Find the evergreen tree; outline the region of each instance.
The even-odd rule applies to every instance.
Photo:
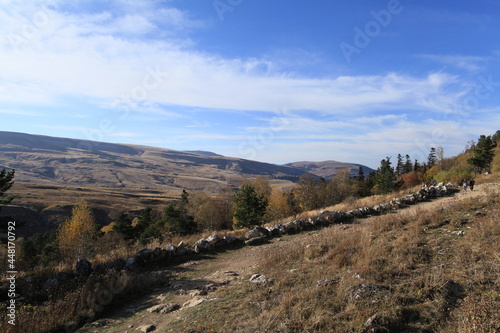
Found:
[[[437,159],[436,152],[436,148],[432,147],[428,156],[427,167],[427,169],[429,169],[436,165]]]
[[[400,154],[398,154],[397,158],[396,173],[398,176],[403,174],[404,173],[404,169],[403,156]]]
[[[421,171],[421,167],[417,159],[415,159],[413,167],[413,171],[417,172]]]
[[[393,167],[391,166],[390,157],[386,157],[388,158],[382,160],[380,166],[377,170],[376,176],[375,193],[378,194],[386,194],[391,192],[397,189],[397,178]]]
[[[4,197],[6,191],[8,191],[12,186],[14,182],[13,181],[15,170],[8,172],[4,168],[0,173],[0,205],[2,205],[8,204],[13,200],[13,196],[8,196]],[[1,210],[1,206],[0,207]]]
[[[255,226],[263,224],[263,219],[268,203],[267,199],[262,195],[257,194],[254,187],[250,185],[243,185],[240,190],[236,194],[234,198],[234,206],[235,204],[234,215],[235,220],[233,224],[236,229]]]
[[[7,192],[12,186],[14,182],[13,181],[15,170],[8,172],[4,169],[0,173],[0,211],[3,205],[9,204],[13,200],[13,196],[5,196],[5,192]],[[8,226],[7,225],[11,218],[7,217],[2,217],[0,220],[0,231],[6,230]],[[19,227],[20,225],[18,222],[17,226]],[[6,242],[6,237],[5,240]]]
[[[493,134],[492,139],[493,142],[497,142],[500,141],[500,130],[498,130],[494,133],[496,134]]]
[[[481,135],[477,143],[472,150],[474,156],[466,161],[475,168],[476,173],[481,173],[484,171],[491,171],[491,165],[495,154],[494,149],[497,145],[497,143],[493,141],[491,136]]]
[[[410,173],[413,169],[412,163],[411,160],[410,155],[407,154],[405,157],[406,160],[404,165],[403,172],[405,174]]]
[[[168,232],[179,235],[186,235],[194,233],[198,230],[197,225],[194,221],[194,217],[188,214],[185,206],[181,203],[176,207],[173,203],[169,203],[164,209],[160,225],[165,226]]]
[[[357,189],[357,195],[361,197],[363,197],[369,195],[369,188],[367,188],[367,179],[365,178],[364,171],[362,167],[359,167],[357,177],[356,175],[354,179]]]
[[[189,194],[184,188],[181,195],[181,204],[185,206],[187,206],[189,203]]]
[[[369,173],[369,174],[366,178],[365,182],[366,194],[367,196],[371,194],[369,193],[374,190],[375,184],[376,186],[377,171],[373,171]]]
[[[138,238],[148,227],[154,223],[152,213],[152,208],[149,207],[142,209],[138,214],[137,218],[137,222],[134,227],[133,230],[133,238]]]
[[[134,234],[134,229],[132,225],[132,221],[128,214],[124,212],[122,212],[117,218],[113,227],[113,231],[119,232],[123,234],[128,239],[133,238]]]

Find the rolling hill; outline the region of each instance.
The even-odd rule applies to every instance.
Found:
[[[286,166],[297,168],[314,175],[327,179],[332,177],[336,175],[339,171],[344,169],[348,169],[351,174],[357,175],[360,167],[362,168],[365,176],[374,170],[366,166],[358,164],[333,161],[314,162],[306,161],[300,161],[302,162],[297,162],[286,164]]]
[[[44,229],[48,223],[62,221],[70,214],[72,206],[81,197],[85,198],[91,205],[101,224],[109,223],[119,212],[139,210],[145,207],[160,209],[170,200],[179,196],[182,190],[216,193],[228,186],[235,188],[240,185],[243,179],[261,176],[268,178],[273,187],[291,187],[305,171],[322,176],[334,174],[342,162],[327,162],[321,167],[311,168],[299,163],[295,165],[278,165],[228,157],[205,151],[179,151],[161,148],[124,144],[118,144],[0,131],[0,168],[16,169],[14,186],[8,193],[16,197],[12,204],[2,209],[2,215],[8,215],[19,220],[30,221],[32,231]],[[344,164],[351,167],[357,174],[357,167],[353,164]]]
[[[242,178],[262,176],[272,179],[295,181],[303,173],[302,169],[222,156],[206,152],[186,152],[152,147],[98,142],[7,132],[0,132],[0,168],[16,169],[16,181],[57,185],[110,187],[115,188],[143,188],[161,190],[183,189],[194,190],[209,190],[223,186],[237,184]]]
[[[118,144],[8,132],[0,132],[0,168],[16,169],[16,181],[43,184],[73,186],[92,186],[118,188],[134,188],[164,190],[183,189],[212,191],[227,185],[237,185],[244,178],[262,176],[275,180],[296,181],[305,171],[323,178],[334,176],[339,169],[348,168],[355,175],[360,165],[333,161],[321,162],[301,162],[279,165],[223,156],[211,152],[201,151],[179,151],[161,148],[124,144]],[[363,166],[365,172],[372,170]]]

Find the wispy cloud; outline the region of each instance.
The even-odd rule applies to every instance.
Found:
[[[0,109],[0,114],[12,115],[27,116],[35,117],[39,117],[44,116],[40,113],[35,112],[31,111],[27,111],[18,109]]]
[[[126,132],[112,132],[108,134],[109,137],[113,137],[130,138],[135,138],[139,137],[144,136],[144,135],[140,133]]]
[[[457,68],[464,69],[468,71],[475,72],[479,71],[483,69],[485,64],[489,60],[487,57],[473,56],[451,55],[441,55],[425,54],[420,56],[421,58],[428,59],[432,61]]]
[[[202,27],[197,22],[189,19],[188,15],[173,8],[164,8],[160,10],[152,4],[139,1],[138,11],[132,15],[118,10],[112,15],[104,9],[99,12],[79,12],[49,10],[48,22],[20,50],[10,47],[8,41],[0,44],[0,69],[4,78],[3,86],[10,91],[26,91],[36,89],[35,98],[38,104],[57,101],[60,97],[82,95],[109,104],[126,96],[134,103],[140,106],[145,103],[236,110],[249,110],[272,111],[286,106],[290,111],[315,110],[327,114],[338,114],[348,112],[368,113],[372,110],[405,107],[437,111],[455,95],[449,88],[457,83],[453,76],[443,73],[432,73],[423,77],[415,77],[394,73],[372,76],[344,76],[319,79],[304,77],[285,72],[276,72],[269,69],[275,68],[273,59],[229,59],[202,53],[193,48],[188,36],[184,36],[179,44],[179,38],[136,39],[136,35],[149,36],[152,31],[165,33],[185,27]],[[12,34],[16,26],[13,22],[0,24],[3,30]],[[0,94],[0,101],[10,101],[15,94]],[[172,21],[162,27],[162,14]],[[14,99],[19,102],[29,100],[25,94]],[[153,107],[144,107],[149,112],[159,112]]]

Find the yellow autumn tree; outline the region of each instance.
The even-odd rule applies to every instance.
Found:
[[[96,221],[91,209],[88,204],[83,198],[72,208],[72,215],[70,219],[60,225],[57,237],[60,252],[64,259],[71,261],[75,261],[83,259],[89,255],[95,243],[98,234]]]
[[[292,207],[289,201],[289,194],[286,193],[279,189],[273,189],[269,197],[269,203],[267,208],[265,217],[267,221],[275,221],[293,216],[294,214]]]

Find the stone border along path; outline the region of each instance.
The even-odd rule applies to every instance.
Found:
[[[149,332],[158,331],[165,332],[169,322],[181,319],[183,311],[204,302],[217,301],[217,299],[209,295],[218,288],[225,288],[249,281],[248,277],[252,275],[253,282],[266,284],[267,280],[255,273],[262,250],[275,245],[271,239],[259,247],[247,246],[236,251],[218,252],[216,260],[188,261],[178,266],[179,271],[173,275],[178,280],[172,280],[166,285],[149,294],[130,302],[125,309],[117,310],[118,312],[108,318],[98,320],[81,328],[78,332],[92,333],[97,332]],[[485,195],[484,189],[488,188],[499,192],[500,184],[481,184],[472,192],[460,192],[455,190],[455,195],[449,195],[434,201],[426,201],[421,205],[414,205],[401,212],[412,213],[419,208],[432,209],[445,209],[455,205],[466,199]],[[296,235],[298,237],[316,237],[319,230],[311,233]],[[425,189],[425,193],[419,193],[415,195],[416,199],[415,203],[425,200],[421,195],[429,192]],[[337,216],[331,212],[322,212],[317,219],[323,216]],[[210,244],[210,239],[218,239],[212,236],[203,241],[202,244]],[[255,230],[262,230],[259,228],[255,228],[246,234],[255,236]],[[436,193],[436,197],[446,195],[444,192]],[[390,201],[401,206],[397,199]],[[279,242],[289,240],[279,238]],[[184,245],[180,248],[189,248]],[[163,270],[172,269],[167,267]]]
[[[243,237],[222,236],[215,234],[205,239],[200,239],[194,244],[186,244],[182,241],[176,246],[168,243],[164,249],[158,247],[154,249],[144,248],[139,250],[134,257],[126,259],[119,258],[105,265],[97,264],[93,267],[91,263],[85,259],[79,260],[76,264],[74,273],[60,272],[52,279],[47,280],[41,284],[44,289],[55,290],[63,284],[76,276],[84,279],[93,273],[102,274],[111,269],[119,271],[121,270],[136,271],[151,265],[168,263],[171,258],[204,253],[218,250],[237,245],[258,245],[265,244],[272,238],[330,226],[334,224],[350,223],[357,218],[361,218],[373,215],[378,215],[399,209],[435,198],[449,195],[456,191],[451,184],[441,183],[435,186],[423,186],[419,192],[402,197],[393,199],[389,202],[370,207],[363,207],[345,212],[341,211],[323,211],[316,217],[305,219],[299,219],[283,224],[279,224],[268,227],[256,227],[246,233]]]

